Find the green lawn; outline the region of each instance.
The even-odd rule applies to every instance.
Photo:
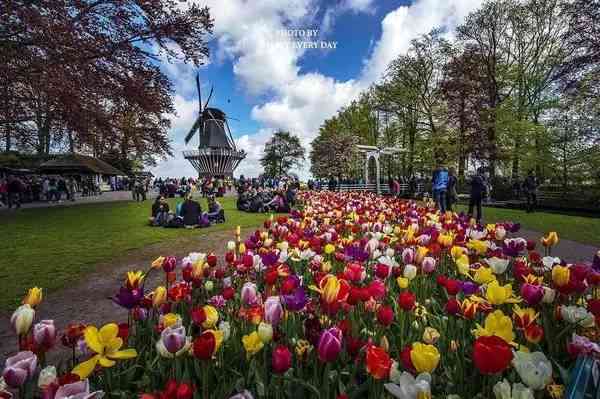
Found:
[[[235,198],[220,199],[226,211],[226,223],[203,229],[180,229],[152,228],[147,225],[151,203],[119,202],[21,210],[17,212],[0,212],[0,234],[2,238],[0,248],[0,310],[7,310],[16,305],[28,288],[37,285],[49,291],[59,289],[93,271],[96,264],[117,259],[133,249],[138,249],[159,242],[172,241],[229,229],[234,232],[235,226],[252,227],[260,225],[269,216],[264,214],[252,214],[240,212],[235,208]],[[174,209],[176,200],[170,200],[171,209]],[[202,206],[206,210],[206,203],[203,199]]]
[[[600,218],[576,216],[545,212],[526,213],[522,210],[488,207],[484,207],[483,212],[483,217],[484,221],[492,223],[500,221],[512,221],[520,223],[524,229],[537,231],[543,233],[551,231],[557,231],[561,238],[567,239],[587,244],[600,246]],[[463,205],[459,205],[458,210],[466,211],[467,207]]]

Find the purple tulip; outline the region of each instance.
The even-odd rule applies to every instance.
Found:
[[[32,351],[22,351],[13,356],[6,359],[5,368],[2,375],[7,385],[13,388],[18,388],[24,384],[27,379],[32,377],[37,367],[37,357]]]
[[[43,320],[33,326],[33,339],[36,345],[45,349],[49,349],[53,347],[56,341],[56,337],[57,337],[55,325],[53,320]]]
[[[288,310],[293,311],[299,311],[303,309],[306,305],[308,301],[306,294],[303,287],[296,288],[292,294],[282,296],[283,302]]]
[[[334,328],[327,329],[322,332],[318,344],[318,353],[319,359],[323,362],[331,362],[335,361],[339,354],[341,350],[342,346],[342,333],[340,329],[333,327]]]
[[[344,254],[347,260],[354,260],[358,262],[363,262],[369,258],[369,254],[362,246],[357,243],[345,247]]]
[[[55,394],[54,399],[99,399],[104,396],[104,392],[100,391],[90,392],[89,382],[86,378],[86,380],[80,381],[73,383],[64,385],[59,387]]]
[[[277,326],[279,323],[283,315],[283,310],[279,296],[272,296],[267,298],[264,305],[264,315],[265,321],[269,323],[273,326]]]
[[[593,259],[592,265],[592,269],[597,272],[600,272],[600,251],[598,251],[595,255]]]
[[[410,248],[407,248],[403,250],[402,255],[402,260],[404,264],[412,264],[414,261],[415,257],[415,253],[414,249]]]
[[[508,239],[504,241],[503,246],[503,251],[505,255],[512,257],[518,256],[521,252],[525,250],[527,242],[521,238],[517,238],[513,239]]]
[[[521,295],[526,302],[531,306],[537,305],[543,298],[544,294],[544,290],[542,286],[526,283],[521,286]]]
[[[131,309],[137,306],[143,297],[143,290],[139,288],[131,290],[125,287],[121,287],[118,293],[112,298],[115,303],[127,309]]]
[[[469,296],[475,294],[479,289],[479,285],[473,282],[469,281],[462,281],[461,284],[461,289],[465,296]]]
[[[176,327],[172,326],[164,329],[161,334],[161,339],[164,346],[167,351],[174,354],[181,350],[185,346],[186,342],[186,331],[184,326]]]
[[[273,265],[277,262],[279,258],[278,254],[274,251],[269,251],[268,253],[264,254],[261,255],[261,259],[263,264],[267,267],[269,267]]]
[[[241,290],[241,298],[242,302],[249,306],[254,306],[258,303],[259,297],[258,299],[257,288],[255,284],[251,282],[246,282],[243,286]]]

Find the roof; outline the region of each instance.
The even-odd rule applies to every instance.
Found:
[[[65,155],[60,155],[40,165],[39,170],[45,172],[72,172],[120,176],[126,176],[126,173],[123,172],[104,161],[93,157],[76,154],[67,154]]]

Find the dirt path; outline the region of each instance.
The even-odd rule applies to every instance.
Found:
[[[552,256],[555,256],[565,260],[570,263],[591,262],[595,254],[600,248],[570,240],[560,238],[559,242],[552,250]],[[543,234],[535,231],[524,229],[522,229],[517,233],[513,235],[533,240],[539,243],[540,238]],[[538,243],[538,251],[543,252],[543,247]]]
[[[78,322],[91,323],[97,325],[112,321],[122,322],[127,320],[127,312],[109,299],[123,282],[127,271],[134,270],[147,270],[152,261],[162,255],[172,255],[180,258],[191,252],[206,252],[215,251],[219,256],[223,254],[227,242],[233,239],[231,231],[214,232],[207,236],[193,237],[174,243],[165,244],[161,243],[152,245],[139,250],[131,251],[120,259],[110,262],[105,262],[98,264],[94,272],[82,279],[80,283],[53,293],[46,294],[43,302],[36,313],[36,320],[53,319],[60,333],[69,322]],[[16,352],[16,337],[10,326],[10,313],[0,313],[0,365],[4,364],[5,359]],[[158,284],[157,279],[162,277],[162,273],[156,273],[146,284],[146,289],[152,289]],[[250,234],[251,230],[242,231],[242,237]]]

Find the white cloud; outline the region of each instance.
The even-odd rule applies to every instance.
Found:
[[[215,35],[218,46],[217,58],[226,58],[232,61],[234,75],[248,94],[257,96],[259,103],[251,109],[251,117],[264,125],[258,132],[238,138],[236,143],[248,152],[248,157],[241,164],[236,174],[257,175],[262,170],[258,162],[265,144],[274,129],[283,129],[299,135],[303,144],[307,147],[316,134],[321,123],[351,101],[364,89],[382,77],[389,62],[399,55],[406,52],[412,39],[436,27],[443,26],[451,33],[469,12],[480,6],[483,0],[417,0],[408,6],[402,6],[387,14],[382,21],[382,35],[365,57],[362,73],[354,80],[342,81],[317,73],[300,73],[299,61],[306,51],[283,46],[273,46],[275,40],[286,40],[277,35],[278,30],[289,28],[308,29],[326,29],[334,25],[334,20],[344,9],[354,12],[374,12],[374,0],[345,0],[337,7],[327,9],[320,24],[315,22],[315,15],[319,8],[316,0],[259,0],[255,1],[233,0],[208,0],[204,3],[208,5],[215,20]],[[186,101],[180,97],[175,99],[179,117],[174,121],[173,134],[176,143],[181,143],[193,120],[196,103]],[[181,158],[176,158],[173,162],[178,167],[160,166],[157,170],[177,171],[182,165]],[[308,168],[299,174],[306,178]]]

